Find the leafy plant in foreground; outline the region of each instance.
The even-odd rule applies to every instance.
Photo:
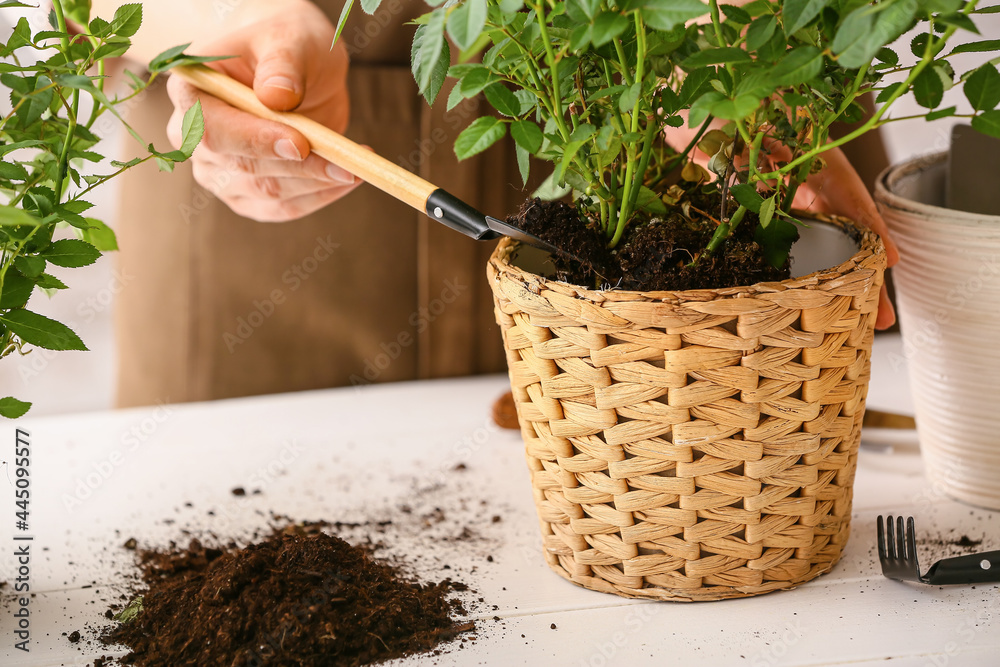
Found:
[[[37,290],[51,292],[68,288],[60,279],[47,272],[48,266],[79,267],[94,263],[103,252],[118,249],[113,231],[101,221],[84,215],[93,205],[84,198],[95,188],[136,165],[154,159],[164,172],[190,157],[204,130],[200,104],[191,108],[183,119],[183,145],[177,150],[162,153],[146,142],[123,120],[118,108],[143,92],[160,73],[177,64],[216,59],[185,56],[181,46],[161,54],[150,64],[150,76],[145,79],[128,72],[131,91],[122,97],[109,98],[105,91],[105,61],[125,54],[142,20],[141,4],[121,5],[110,21],[89,16],[89,2],[55,0],[47,29],[34,32],[24,16],[18,21],[4,44],[0,44],[0,81],[10,92],[11,110],[0,119],[0,192],[4,199],[0,206],[0,357],[29,352],[31,346],[55,350],[87,350],[82,340],[68,326],[26,308],[30,297]],[[148,154],[125,162],[110,161],[114,171],[101,175],[83,175],[84,163],[99,163],[105,158],[92,149],[99,139],[92,131],[94,124],[105,112],[115,115]],[[0,415],[13,419],[24,414],[31,404],[12,397],[0,398]],[[53,239],[57,227],[72,226],[76,238]],[[0,9],[31,7],[22,3],[9,0],[0,3]],[[80,34],[71,34],[67,20],[85,27]]]

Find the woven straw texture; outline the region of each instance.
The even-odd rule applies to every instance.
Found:
[[[748,596],[793,587],[832,569],[848,539],[853,485],[878,300],[886,258],[879,237],[846,221],[834,223],[859,229],[861,251],[834,269],[780,282],[727,289],[672,292],[593,291],[525,272],[510,263],[518,244],[502,238],[487,267],[500,324],[548,563],[559,575],[587,588],[629,597],[692,601]]]

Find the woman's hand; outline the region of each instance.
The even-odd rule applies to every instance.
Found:
[[[309,141],[297,131],[285,125],[255,117],[194,88],[179,77],[170,77],[166,88],[175,108],[167,129],[169,140],[178,148],[181,140],[181,124],[184,112],[200,98],[205,121],[205,136],[192,157],[193,174],[198,183],[213,193],[238,214],[258,221],[279,222],[293,220],[315,211],[346,195],[360,183],[353,175],[310,152]],[[252,88],[261,102],[273,110],[299,112],[340,133],[348,127],[349,99],[346,84],[348,56],[341,44],[330,50],[335,30],[323,13],[310,2],[278,3],[275,13],[216,39],[193,44],[186,52],[199,55],[232,55],[237,57],[208,64]]]
[[[888,266],[893,266],[899,259],[898,251],[889,234],[887,226],[862,180],[838,147],[822,153],[821,157],[826,163],[826,167],[818,173],[810,176],[797,192],[793,204],[797,208],[847,217],[871,229],[880,235],[886,247]],[[882,284],[878,314],[876,320],[876,329],[890,328],[895,321],[895,312],[889,299],[886,286]]]
[[[889,235],[888,228],[863,182],[840,149],[834,148],[820,154],[826,165],[819,173],[811,175],[796,193],[793,204],[796,208],[843,216],[854,220],[879,234],[886,246],[888,266],[892,266],[899,260],[898,250]],[[786,163],[791,157],[789,150],[783,145],[765,140],[765,148],[761,152],[759,170],[766,173],[777,168],[777,163]],[[891,327],[896,318],[894,310],[888,296],[887,289],[884,284],[881,289],[876,326],[877,330]],[[680,128],[667,132],[667,141],[678,150],[682,150],[695,133],[693,129]],[[705,167],[711,158],[696,148],[692,153],[693,160]],[[745,167],[748,156],[745,150],[742,159],[737,158],[736,165]]]

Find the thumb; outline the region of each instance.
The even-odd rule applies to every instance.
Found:
[[[254,51],[256,63],[253,86],[256,96],[265,106],[278,111],[289,111],[294,109],[302,102],[305,92],[305,78],[306,60],[303,49],[290,40],[284,39],[279,42],[265,38],[262,44],[258,42]]]

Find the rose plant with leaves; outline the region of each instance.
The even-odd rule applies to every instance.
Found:
[[[105,92],[105,61],[125,54],[142,20],[141,4],[121,5],[110,21],[89,16],[89,1],[55,0],[45,29],[33,32],[27,18],[21,17],[0,49],[0,83],[10,91],[11,110],[0,119],[0,189],[3,199],[0,203],[0,358],[35,347],[53,350],[87,350],[82,340],[68,326],[26,308],[35,291],[54,292],[68,287],[48,271],[49,266],[80,267],[94,263],[104,251],[118,249],[114,233],[105,223],[84,214],[93,206],[86,199],[91,191],[128,169],[154,159],[162,170],[171,171],[175,163],[187,160],[202,137],[203,127],[200,105],[192,106],[183,119],[183,145],[177,150],[161,152],[145,142],[124,120],[118,108],[145,90],[159,74],[176,65],[216,59],[186,56],[183,46],[169,50],[151,61],[148,79],[127,72],[131,90],[122,96],[110,98]],[[84,163],[101,163],[105,157],[92,150],[99,139],[92,130],[96,121],[107,112],[117,117],[144,148],[147,155],[124,162],[110,161],[112,172],[100,175],[84,175]],[[10,418],[22,416],[31,405],[13,397],[0,398],[0,415]],[[53,238],[58,227],[72,227],[75,238]],[[8,0],[0,3],[0,9],[31,7],[22,3]],[[71,31],[68,21],[82,27],[79,31]]]
[[[665,213],[685,189],[710,187],[722,193],[719,213],[700,215],[698,223],[715,227],[710,243],[690,261],[723,249],[734,230],[745,218],[758,221],[754,237],[769,263],[781,267],[797,234],[790,210],[796,193],[811,175],[825,166],[822,154],[884,124],[905,119],[888,116],[894,102],[909,94],[928,111],[917,116],[929,120],[958,115],[956,107],[940,108],[944,91],[960,84],[972,106],[972,127],[1000,137],[1000,77],[995,58],[978,69],[957,75],[948,58],[962,52],[1000,53],[1000,40],[980,40],[956,46],[956,32],[978,33],[973,16],[1000,11],[1000,7],[977,8],[978,0],[757,0],[738,6],[692,0],[448,0],[419,18],[412,49],[413,72],[421,93],[433,104],[447,76],[457,80],[446,101],[449,108],[481,93],[497,113],[474,120],[455,140],[458,158],[473,156],[510,134],[515,143],[522,176],[527,180],[530,155],[554,164],[547,191],[573,190],[579,208],[605,232],[609,248],[619,245],[626,230]],[[916,26],[920,32],[910,46],[918,61],[906,66],[888,46]],[[846,136],[832,140],[830,127],[837,121],[864,122]],[[873,92],[881,108],[867,119],[858,98]],[[708,165],[715,179],[693,161],[695,148],[712,155]],[[677,151],[663,139],[672,135],[685,137]],[[373,13],[381,0],[362,0],[362,10]],[[680,189],[670,177],[677,167],[682,167]],[[454,66],[448,38],[461,52]],[[352,6],[349,0],[343,11],[341,26]]]

